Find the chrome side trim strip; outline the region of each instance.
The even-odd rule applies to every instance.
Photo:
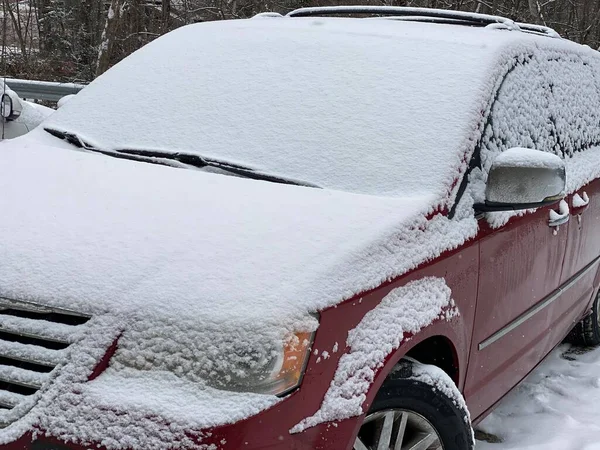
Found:
[[[572,287],[593,268],[600,260],[600,256],[596,258],[568,281],[539,303],[515,319],[507,325],[486,339],[478,345],[478,350],[482,350],[503,337],[525,322],[539,312],[551,304],[561,296],[566,291]]]

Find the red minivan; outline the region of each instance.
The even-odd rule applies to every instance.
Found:
[[[598,293],[600,250],[600,53],[561,38],[551,29],[493,16],[424,9],[384,7],[302,8],[283,17],[277,14],[187,26],[158,39],[111,68],[30,134],[0,145],[0,449],[13,449],[396,450],[466,450],[474,448],[472,428],[564,338],[586,345],[600,344]]]

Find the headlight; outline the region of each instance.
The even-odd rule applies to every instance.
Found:
[[[161,323],[138,322],[124,332],[110,366],[118,370],[120,366],[142,370],[165,370],[183,378],[219,389],[226,390],[276,395],[284,395],[300,385],[310,353],[314,331],[287,332],[282,336],[281,327],[271,326],[255,327],[252,323],[232,324],[218,327],[181,322]],[[301,329],[314,330],[319,322],[312,316]]]
[[[206,378],[207,384],[220,389],[278,395],[283,395],[300,385],[309,356],[313,337],[313,333],[299,332],[288,336],[280,346],[274,346],[270,348],[250,349],[242,345],[238,347],[234,353],[226,356],[225,371],[216,370]]]

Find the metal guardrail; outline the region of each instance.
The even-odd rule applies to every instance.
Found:
[[[56,102],[66,95],[76,94],[87,85],[74,83],[65,83],[41,81],[29,80],[6,78],[6,84],[23,99],[29,99],[42,100]]]

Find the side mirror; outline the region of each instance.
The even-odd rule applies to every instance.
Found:
[[[22,106],[19,98],[17,94],[12,91],[8,90],[4,93],[3,93],[0,99],[0,116],[7,121],[16,120],[21,114],[22,110]]]
[[[540,207],[558,202],[565,196],[566,184],[566,172],[564,160],[553,154],[536,150],[521,148],[512,148],[502,153],[495,159],[489,172],[485,196],[485,203],[475,205],[475,210],[484,212],[520,210]]]

